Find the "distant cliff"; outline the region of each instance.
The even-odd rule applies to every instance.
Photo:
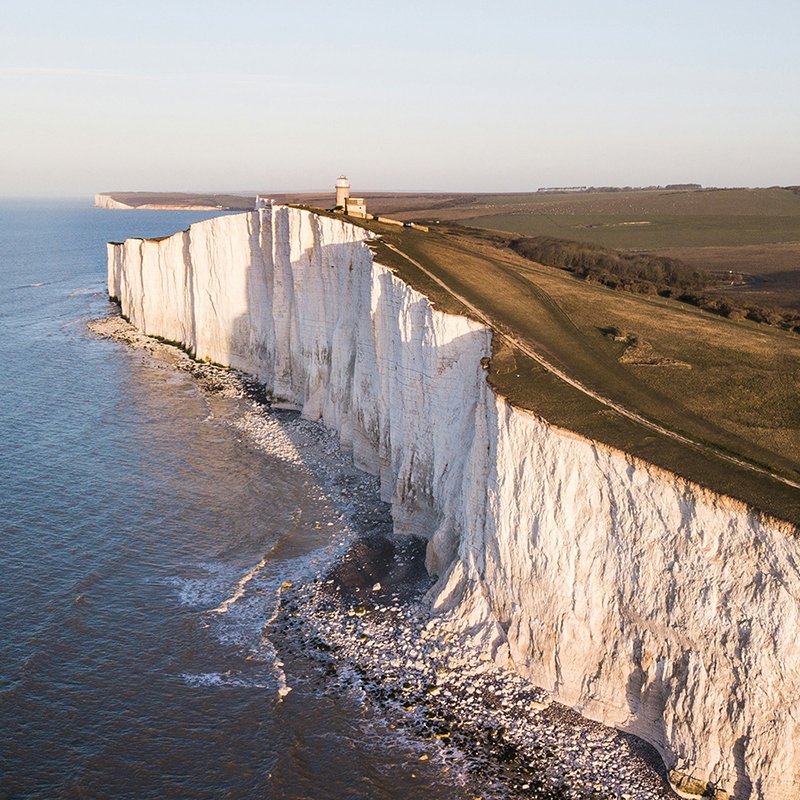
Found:
[[[440,576],[433,609],[451,615],[499,660],[511,660],[521,673],[585,715],[634,733],[655,744],[682,788],[709,784],[742,798],[786,799],[800,794],[800,546],[787,527],[620,452],[552,426],[492,393],[480,362],[491,355],[491,331],[471,320],[434,311],[428,300],[374,261],[367,232],[346,222],[283,206],[198,222],[187,231],[159,241],[133,239],[109,246],[109,294],[120,301],[123,313],[142,331],[184,344],[195,355],[256,374],[281,401],[336,430],[360,467],[380,476],[383,498],[391,502],[396,529],[426,537],[428,569]]]
[[[123,192],[96,193],[94,203],[96,207],[112,209],[159,209],[216,211],[230,209],[239,210],[252,209],[254,204],[254,198],[231,195],[211,195],[175,193]]]
[[[134,207],[115,200],[111,195],[99,193],[95,195],[94,203],[95,207],[111,209],[131,209]]]

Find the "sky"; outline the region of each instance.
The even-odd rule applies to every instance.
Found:
[[[0,30],[0,197],[85,196],[104,191],[315,191],[330,188],[339,173],[347,173],[354,190],[513,192],[552,186],[651,185],[690,182],[711,186],[800,185],[800,4],[795,0],[700,0],[653,3],[601,0],[372,2],[207,0],[79,0],[54,2],[3,0]]]

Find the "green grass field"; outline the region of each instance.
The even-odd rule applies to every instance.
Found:
[[[544,214],[526,211],[514,214],[506,214],[460,219],[461,224],[530,236],[545,235],[598,244],[611,248],[629,250],[659,250],[676,247],[735,246],[800,241],[800,216],[778,216],[766,218],[752,215],[648,215],[632,213],[613,215]]]
[[[428,213],[402,213],[403,218],[451,220],[469,226],[528,236],[552,236],[624,250],[651,252],[680,259],[691,266],[718,273],[734,272],[752,276],[750,285],[734,289],[718,288],[717,293],[761,306],[800,309],[800,193],[793,189],[772,188],[768,189],[740,189],[562,194],[533,193],[510,195],[479,195],[443,208],[431,208]]]
[[[653,250],[676,247],[736,246],[800,241],[800,195],[786,189],[736,189],[732,190],[659,191],[561,195],[500,196],[486,199],[480,204],[460,206],[441,218],[454,219],[471,226],[527,235],[548,235],[628,250]]]

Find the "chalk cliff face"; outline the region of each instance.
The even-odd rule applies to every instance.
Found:
[[[796,798],[800,788],[800,549],[787,527],[765,520],[743,507],[621,453],[556,428],[494,396],[479,361],[490,354],[491,332],[470,320],[434,311],[427,300],[373,260],[365,231],[338,220],[277,206],[208,220],[164,240],[109,244],[109,291],[133,323],[147,333],[183,343],[196,355],[258,375],[281,401],[336,429],[360,466],[379,476],[398,529],[428,538],[428,568],[440,577],[433,606],[485,641],[498,660],[511,659],[518,670],[585,715],[632,732],[658,746],[669,768],[742,797]]]

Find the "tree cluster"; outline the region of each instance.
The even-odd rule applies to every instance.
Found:
[[[616,288],[627,288],[641,284],[651,284],[653,291],[645,286],[632,290],[655,294],[661,287],[686,290],[704,288],[713,283],[709,273],[690,266],[681,261],[667,257],[640,253],[628,253],[604,248],[599,245],[543,236],[513,239],[510,243],[510,247],[525,258],[550,266],[564,268]]]

